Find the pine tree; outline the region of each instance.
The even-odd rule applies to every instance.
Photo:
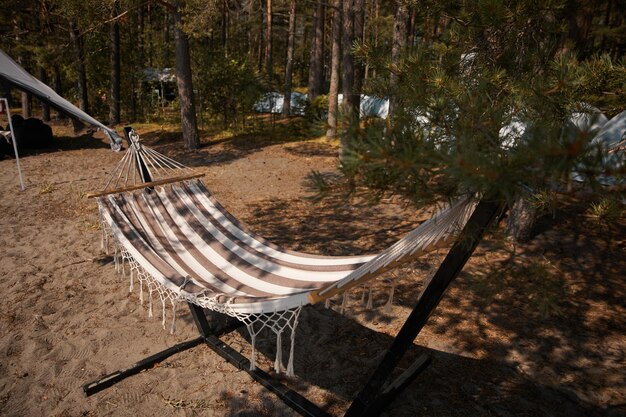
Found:
[[[540,9],[527,3],[478,1],[447,9],[447,22],[434,22],[438,34],[408,50],[399,45],[401,65],[394,62],[398,57],[380,56],[380,52],[366,46],[357,51],[380,75],[368,85],[371,92],[380,96],[392,91],[393,117],[390,121],[370,121],[360,132],[348,132],[342,167],[348,181],[343,185],[354,191],[364,184],[376,196],[399,194],[418,205],[451,198],[460,194],[475,193],[484,197],[512,203],[531,190],[540,190],[559,182],[574,169],[598,172],[592,165],[599,160],[586,157],[591,149],[589,142],[575,145],[561,141],[561,128],[578,102],[587,101],[613,114],[622,110],[625,97],[623,61],[613,61],[607,56],[582,61],[562,52],[562,26],[568,19],[559,2],[547,3]],[[524,135],[507,132],[507,128],[516,123],[525,125]],[[423,8],[420,22],[437,9]],[[395,16],[403,22],[407,14],[401,9]],[[612,92],[601,97],[598,91]],[[391,73],[395,76],[384,80]]]

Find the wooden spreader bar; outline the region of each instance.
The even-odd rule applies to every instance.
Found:
[[[85,196],[88,198],[93,198],[111,194],[116,194],[124,192],[153,187],[160,186],[168,184],[192,179],[204,177],[206,173],[196,173],[194,174],[184,175],[161,180],[152,181],[144,183],[108,190],[98,192],[90,193]]]

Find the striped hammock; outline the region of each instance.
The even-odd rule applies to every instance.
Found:
[[[474,199],[467,198],[447,207],[378,255],[337,257],[311,255],[286,250],[274,245],[251,232],[219,204],[200,179],[187,179],[166,185],[136,190],[129,186],[126,191],[102,192],[97,198],[103,229],[103,248],[108,249],[109,236],[113,237],[116,269],[124,275],[129,264],[130,290],[134,288],[135,280],[139,281],[141,302],[144,303],[144,289],[149,293],[149,316],[153,314],[153,295],[158,294],[162,308],[162,323],[165,328],[166,302],[171,304],[174,318],[177,301],[184,301],[237,318],[246,324],[252,344],[251,368],[255,367],[255,338],[265,328],[271,329],[277,336],[276,372],[282,371],[282,333],[290,329],[291,345],[286,375],[293,375],[294,337],[300,311],[303,306],[323,301],[357,286],[361,286],[381,274],[450,242],[462,229],[474,209]],[[132,161],[129,168],[119,163],[123,169],[142,171],[153,179],[164,166],[171,166],[170,174],[178,172],[168,159],[134,140],[125,157]],[[125,174],[113,173],[120,179]],[[176,322],[172,319],[172,332]]]

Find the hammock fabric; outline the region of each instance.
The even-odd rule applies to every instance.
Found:
[[[471,198],[457,202],[425,222],[379,255],[339,257],[317,256],[285,250],[270,243],[249,231],[220,205],[201,181],[196,179],[176,182],[166,187],[104,195],[97,198],[103,226],[103,248],[108,248],[108,236],[114,239],[116,269],[126,275],[126,264],[130,265],[130,291],[136,279],[140,280],[140,301],[144,302],[144,288],[149,292],[149,316],[153,314],[152,297],[157,293],[162,303],[162,320],[165,328],[165,308],[167,300],[172,304],[174,318],[177,301],[185,301],[235,317],[245,323],[252,339],[251,368],[255,366],[255,338],[266,326],[277,335],[276,372],[283,370],[281,342],[283,331],[291,330],[291,349],[286,373],[293,376],[293,355],[295,331],[302,306],[326,300],[339,293],[346,294],[347,290],[366,283],[380,274],[451,241],[465,225],[475,206]],[[145,160],[146,147],[137,144],[129,148],[135,160]],[[165,164],[155,151],[149,150],[154,168],[159,160]]]

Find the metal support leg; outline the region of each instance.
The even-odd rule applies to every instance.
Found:
[[[475,249],[487,228],[492,222],[500,211],[502,206],[496,202],[481,201],[478,205],[462,232],[459,240],[453,246],[437,271],[422,293],[416,305],[407,319],[380,363],[365,386],[357,396],[345,414],[346,417],[367,416],[375,416],[380,414],[385,407],[380,407],[382,399],[384,385],[408,349],[413,343],[415,339],[440,301],[451,282],[456,278]],[[397,396],[402,390],[396,389],[393,396]],[[403,389],[409,384],[401,384]],[[386,401],[385,406],[390,402]]]
[[[107,375],[97,380],[83,386],[83,390],[88,397],[95,394],[131,376],[139,373],[144,370],[152,368],[156,364],[175,354],[194,347],[204,342],[205,338],[201,336],[194,339],[178,344],[141,360],[130,367]]]

